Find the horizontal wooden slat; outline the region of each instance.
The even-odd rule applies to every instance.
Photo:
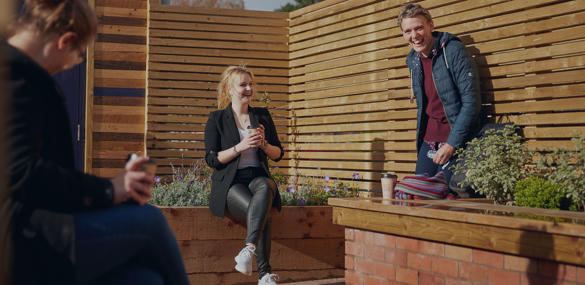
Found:
[[[150,38],[150,45],[163,46],[190,47],[207,48],[232,49],[244,49],[261,51],[265,50],[270,51],[288,51],[288,47],[284,44],[266,43],[240,43],[227,41],[207,40],[197,40],[157,38]]]
[[[190,22],[192,21],[184,22],[160,21],[151,18],[150,27],[154,29],[179,30],[195,31],[224,32],[231,32],[235,33],[240,32],[246,33],[250,32],[250,27],[246,25],[219,24],[215,23],[213,24],[197,22]],[[254,26],[255,33],[264,34],[271,34],[280,35],[288,33],[288,27],[271,26]]]
[[[161,71],[176,71],[174,72],[182,71],[186,72],[217,73],[221,74],[227,66],[198,65],[176,64],[154,63],[150,62],[149,65],[150,70]],[[257,67],[253,68],[255,75],[264,75],[283,76],[287,76],[288,72],[284,69],[269,68]],[[238,65],[245,64],[247,60],[237,60],[240,62],[235,61],[229,65]]]
[[[189,13],[205,15],[217,15],[233,17],[267,18],[278,19],[286,21],[288,13],[282,12],[277,12],[257,11],[237,9],[223,9],[213,8],[199,7],[197,8],[187,7],[155,4],[151,3],[150,10],[154,12],[186,13]]]
[[[98,7],[102,6],[105,7],[131,8],[136,9],[134,8],[139,8],[146,9],[147,7],[147,1],[145,0],[95,0],[95,6]]]
[[[224,24],[246,25],[253,26],[275,26],[286,27],[288,24],[286,19],[282,18],[270,19],[272,18],[246,17],[231,17],[220,15],[204,15],[189,13],[170,13],[151,11],[150,16],[152,20],[180,21],[185,22],[215,23]]]
[[[207,48],[179,47],[151,46],[149,50],[150,54],[168,54],[202,56],[229,58],[238,58],[257,59],[265,59],[288,60],[288,53],[283,51],[283,52],[258,51],[242,50],[231,50]]]
[[[181,81],[159,80],[149,80],[149,87],[154,88],[172,88],[191,89],[214,90],[218,84],[215,83],[205,83],[189,81]],[[279,92],[284,93],[288,90],[287,86],[281,85],[266,85],[257,83],[256,89],[269,92]]]
[[[138,18],[147,18],[147,9],[129,8],[112,7],[96,6],[95,10],[97,17],[106,15],[112,17],[117,17]]]
[[[209,32],[187,31],[178,31],[176,30],[171,33],[167,30],[158,29],[154,29],[150,28],[149,37],[170,38],[199,39],[207,39],[212,38],[216,40],[241,41],[242,42],[261,42],[284,43],[288,41],[286,35],[264,35],[256,34],[217,32]]]
[[[233,64],[233,59],[227,58],[215,58],[207,56],[206,57],[198,56],[191,56],[169,55],[163,55],[151,54],[148,61],[155,62],[182,63],[195,64],[219,64],[226,65]],[[282,68],[286,68],[288,64],[286,61],[272,60],[248,59],[246,62],[247,65],[252,66],[273,67]]]

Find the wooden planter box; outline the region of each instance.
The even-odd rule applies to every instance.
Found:
[[[346,227],[346,261],[345,283],[350,284],[368,284],[367,280],[376,280],[382,284],[464,284],[485,285],[564,284],[585,284],[585,213],[497,205],[462,201],[436,200],[423,200],[409,201],[373,199],[337,199],[329,198],[328,203],[333,206],[333,222]]]
[[[273,211],[271,261],[273,272],[279,275],[280,282],[284,282],[344,277],[344,230],[342,226],[332,224],[331,207],[327,206],[288,206],[282,208],[281,212]],[[228,218],[219,218],[212,215],[208,207],[161,207],[161,208],[177,238],[189,276],[191,284],[256,284],[258,278],[254,261],[254,275],[246,276],[234,270],[235,263],[234,258],[244,245],[246,231],[245,227]]]

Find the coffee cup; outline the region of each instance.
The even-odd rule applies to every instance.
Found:
[[[157,166],[156,162],[154,160],[150,159],[147,162],[143,163],[141,169],[145,171],[147,173],[153,176],[156,174]]]
[[[153,176],[156,174],[157,165],[155,161],[151,159],[148,160],[137,167],[137,170],[142,171],[144,171],[149,174]],[[132,159],[137,159],[139,156],[137,154],[133,153],[127,156],[126,162]]]
[[[258,129],[259,127],[259,126],[255,124],[251,124],[246,128],[248,129],[248,133],[250,134],[254,133],[258,133],[257,127]],[[264,143],[264,138],[262,138],[262,141],[260,145],[263,146],[265,142]]]
[[[397,180],[397,176],[393,174],[387,173],[385,173],[381,174],[382,195],[383,199],[393,199],[394,197],[394,188]]]

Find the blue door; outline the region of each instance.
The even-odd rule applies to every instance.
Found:
[[[84,134],[85,128],[85,85],[86,63],[84,62],[70,69],[54,75],[55,80],[58,82],[66,98],[66,103],[70,119],[71,130],[75,156],[75,168],[78,170],[83,171],[84,167],[84,152],[85,138]],[[24,0],[16,0],[17,8],[19,12],[23,11]]]
[[[84,165],[85,125],[85,100],[86,86],[85,82],[86,66],[85,61],[75,67],[57,74],[53,76],[59,84],[66,98],[66,103],[69,114],[70,120],[75,157],[75,168],[78,170],[83,171]]]

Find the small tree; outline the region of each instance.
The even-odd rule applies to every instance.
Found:
[[[274,11],[283,12],[291,12],[310,5],[323,1],[321,0],[295,0],[296,4],[287,3]]]

